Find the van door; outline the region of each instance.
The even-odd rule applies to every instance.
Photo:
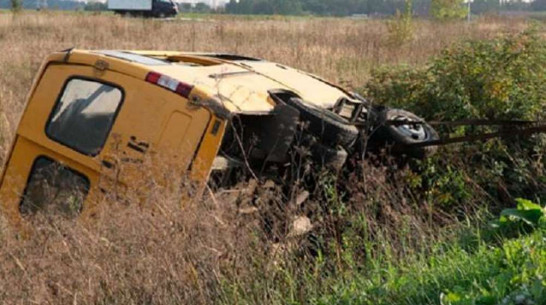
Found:
[[[0,192],[0,200],[3,210],[14,223],[21,222],[21,214],[28,215],[44,210],[53,209],[71,217],[78,215],[85,210],[84,203],[95,197],[96,193],[93,188],[100,176],[100,165],[98,161],[110,135],[110,131],[124,102],[124,89],[116,83],[114,73],[106,73],[102,76],[97,76],[93,68],[79,65],[48,64],[29,100],[20,122],[11,152],[3,174]]]
[[[178,136],[179,149],[175,155],[186,156],[195,151],[210,119],[210,113],[203,109],[194,109],[180,96],[138,79],[112,71],[97,72],[93,67],[79,65],[49,64],[30,99],[21,120],[4,174],[0,192],[0,201],[4,212],[14,223],[21,223],[21,214],[31,214],[44,209],[63,210],[70,217],[91,210],[92,203],[97,201],[102,193],[109,192],[114,184],[100,181],[119,181],[123,185],[134,183],[139,176],[134,176],[156,144],[171,141]],[[178,158],[180,168],[188,168],[192,158]],[[123,163],[130,163],[129,170],[123,171]]]

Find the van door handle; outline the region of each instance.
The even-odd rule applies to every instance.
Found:
[[[112,170],[113,170],[117,168],[118,166],[118,161],[115,157],[109,156],[105,156],[101,161],[102,168],[103,167],[107,169]]]
[[[111,169],[115,168],[115,164],[114,163],[107,160],[102,160],[102,165],[107,168],[110,169]]]

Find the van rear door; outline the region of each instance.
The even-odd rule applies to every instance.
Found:
[[[98,71],[91,66],[62,64],[49,64],[30,98],[20,123],[4,174],[0,192],[0,201],[4,212],[13,222],[21,222],[21,214],[31,214],[46,208],[60,209],[71,215],[77,215],[82,212],[90,211],[94,202],[116,185],[130,186],[141,180],[147,156],[161,155],[166,161],[177,161],[176,170],[182,171],[188,168],[210,120],[211,114],[203,108],[196,109],[180,96],[136,78],[112,71]]]
[[[108,105],[111,109],[102,109],[104,113],[98,120],[109,121],[111,126],[123,102],[123,91],[104,80],[95,78],[91,67],[56,64],[50,64],[45,70],[29,100],[25,111],[19,125],[9,159],[5,169],[0,194],[0,200],[3,210],[13,222],[21,222],[21,213],[30,214],[42,209],[56,207],[69,203],[63,208],[67,214],[78,214],[83,210],[84,200],[93,196],[92,185],[98,180],[100,168],[99,164],[95,161],[108,137],[109,126],[104,126],[98,130],[82,135],[78,133],[85,129],[85,117],[94,118],[95,111],[94,107],[106,100],[112,100]]]

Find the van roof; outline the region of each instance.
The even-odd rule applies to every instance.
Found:
[[[82,64],[96,66],[99,60],[108,63],[108,69],[145,80],[149,72],[155,72],[194,86],[206,95],[218,98],[229,112],[251,114],[268,114],[273,110],[275,103],[268,93],[272,90],[288,90],[294,92],[307,102],[325,108],[332,107],[340,97],[352,98],[350,93],[313,75],[283,65],[245,56],[217,53],[194,53],[171,51],[126,51],[104,50],[80,50],[73,49],[52,54],[47,62],[58,62]]]

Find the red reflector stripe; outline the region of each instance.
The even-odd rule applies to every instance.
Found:
[[[147,74],[146,81],[151,82],[149,83],[157,84],[161,75],[161,74],[155,72],[151,72]]]
[[[155,72],[149,72],[146,77],[146,81],[160,86],[178,94],[186,98],[188,98],[194,86],[181,82],[162,74]]]
[[[193,88],[191,85],[180,82],[177,87],[176,90],[176,92],[184,97],[188,98]]]

